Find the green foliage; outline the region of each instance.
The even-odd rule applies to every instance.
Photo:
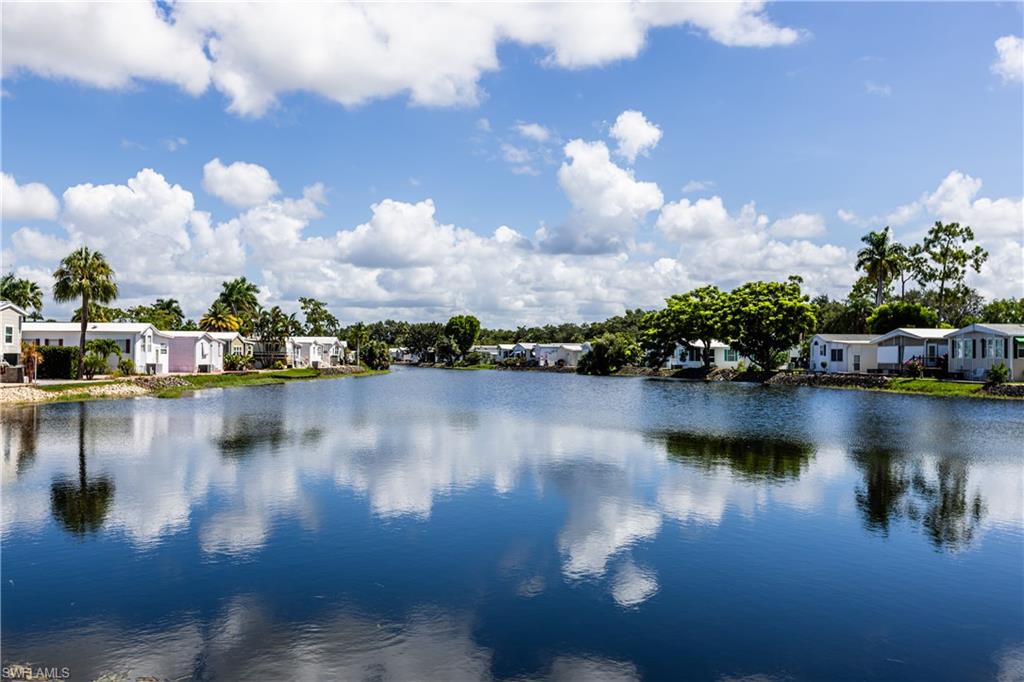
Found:
[[[973,243],[975,237],[972,229],[968,226],[962,226],[958,223],[944,224],[937,220],[923,241],[920,262],[918,266],[918,280],[922,287],[932,284],[938,284],[938,293],[937,310],[940,320],[948,320],[947,302],[947,292],[959,286],[963,286],[969,268],[977,272],[988,257],[988,253],[981,247]]]
[[[939,320],[937,313],[926,306],[916,303],[900,301],[879,305],[867,320],[871,333],[883,334],[901,327],[918,328],[934,328],[938,326]]]
[[[1005,299],[995,299],[983,307],[979,316],[981,322],[998,323],[1024,324],[1024,298],[1009,298]]]
[[[202,317],[199,322],[199,328],[205,331],[226,332],[234,332],[239,330],[242,325],[242,321],[240,317],[234,314],[230,308],[220,300],[213,303],[209,309]]]
[[[685,346],[703,346],[702,358],[706,367],[710,366],[713,359],[710,348],[712,340],[722,337],[728,297],[715,286],[704,286],[682,294],[674,295],[667,299],[665,309],[643,316],[643,330],[640,336],[646,363],[651,366],[659,366],[674,350],[677,344]]]
[[[123,375],[130,376],[136,374],[136,369],[134,361],[130,358],[121,358],[118,364],[118,369]]]
[[[27,311],[33,311],[37,315],[41,315],[43,304],[43,292],[39,285],[31,280],[18,278],[12,273],[7,273],[0,278],[0,299],[8,301]]]
[[[644,318],[643,327],[639,337],[639,341],[643,354],[643,363],[649,367],[660,367],[673,353],[677,343],[672,326],[668,321],[669,313],[666,309],[646,313]]]
[[[336,336],[340,330],[339,320],[329,312],[325,303],[309,297],[299,297],[300,306],[305,318],[305,330],[308,335],[317,336]]]
[[[44,379],[70,379],[76,377],[80,350],[78,346],[40,346],[38,351],[42,354],[42,359],[37,368],[37,378]]]
[[[232,314],[240,320],[239,330],[247,334],[251,332],[261,311],[258,300],[259,288],[256,284],[248,281],[246,277],[240,277],[222,283],[222,289],[216,300],[228,308]]]
[[[846,333],[855,334],[868,333],[868,319],[872,312],[873,306],[871,300],[862,296],[855,296],[853,292],[843,301],[829,299],[827,295],[821,295],[811,300],[816,320],[815,333]]]
[[[799,281],[791,278],[789,282],[750,282],[734,289],[729,295],[723,325],[732,347],[764,369],[772,369],[775,358],[800,342],[802,337],[811,333],[816,325],[813,308],[801,291]]]
[[[1008,382],[1010,378],[1010,370],[1004,363],[1000,362],[992,365],[986,372],[986,383],[989,385],[999,385]]]
[[[268,310],[261,310],[254,322],[252,332],[257,339],[266,344],[284,346],[289,336],[299,335],[303,328],[294,314],[289,315],[284,313],[277,305]]]
[[[388,345],[382,341],[371,341],[362,348],[361,360],[369,369],[378,370],[388,369],[390,365],[390,355]]]
[[[608,332],[591,342],[591,351],[583,355],[580,360],[577,371],[584,374],[609,375],[628,365],[636,364],[641,360],[643,353],[640,347],[631,335],[625,332],[615,333]]]
[[[108,366],[106,357],[90,351],[85,357],[83,373],[84,377],[88,379],[92,379],[97,374],[103,373],[107,370]]]
[[[924,376],[924,371],[925,369],[923,361],[917,358],[913,358],[903,363],[903,373],[909,377],[920,378]]]
[[[252,362],[251,358],[247,356],[235,353],[229,353],[224,356],[223,361],[224,369],[228,371],[241,371],[249,368]]]
[[[434,322],[416,323],[410,325],[405,339],[405,346],[409,348],[410,352],[418,356],[425,361],[430,349],[436,347],[444,334],[444,327],[440,323]]]
[[[475,316],[469,315],[458,315],[450,318],[445,326],[445,333],[452,341],[460,356],[464,356],[475,343],[480,331],[480,322]]]
[[[53,298],[55,302],[62,303],[80,299],[80,320],[86,323],[90,320],[90,306],[94,304],[108,304],[118,296],[118,290],[113,271],[102,253],[91,251],[88,247],[82,246],[64,258],[54,272]],[[82,376],[85,371],[85,347],[83,334],[80,349],[78,375]]]
[[[875,305],[882,305],[884,298],[884,294],[887,287],[901,266],[901,249],[892,241],[890,228],[888,226],[881,231],[871,231],[860,240],[866,245],[857,252],[856,269],[863,271],[875,286]]]
[[[459,357],[459,351],[456,342],[448,335],[442,334],[436,341],[434,348],[434,358],[435,362],[442,362],[448,364],[454,364],[455,360]]]
[[[116,355],[120,361],[122,355],[122,350],[119,344],[114,339],[104,338],[90,339],[86,343],[86,352],[99,356],[106,362],[110,355]]]
[[[282,360],[277,360],[272,364],[271,368],[277,370],[283,370],[287,368],[287,364]]]

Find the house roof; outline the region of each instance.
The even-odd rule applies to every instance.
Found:
[[[497,347],[501,350],[513,350],[516,346],[518,344],[498,344]]]
[[[854,344],[864,344],[869,343],[875,339],[878,335],[866,334],[816,334],[815,337],[820,338],[828,342]]]
[[[200,330],[171,330],[157,332],[161,335],[172,338],[185,338],[200,339],[204,337],[208,338],[211,340],[218,340],[212,335],[214,333]]]
[[[949,334],[952,335],[973,332],[985,332],[1008,336],[1024,336],[1024,324],[990,323],[977,323],[955,330],[950,330]]]
[[[212,331],[208,334],[218,340],[234,340],[236,337],[241,338],[241,334],[237,332],[221,331]]]
[[[929,339],[936,340],[945,339],[953,330],[946,328],[898,328],[875,338],[875,343],[899,336],[907,336],[919,339]]]
[[[0,310],[4,310],[9,309],[14,311],[24,317],[28,315],[27,311],[13,303],[9,301],[0,301]]]
[[[106,333],[142,333],[149,329],[155,329],[151,324],[143,323],[97,322],[87,324],[87,332]],[[30,332],[40,332],[63,333],[80,332],[81,327],[79,322],[24,322],[22,329],[23,334]],[[168,332],[159,332],[165,334]]]
[[[539,344],[531,342],[522,342],[515,344],[512,348],[518,347],[529,350],[534,348]]]
[[[543,343],[537,344],[537,348],[560,348],[569,351],[582,351],[582,344],[578,343]]]
[[[337,343],[347,347],[347,343],[333,336],[293,336],[295,337],[290,337],[293,343],[307,344],[316,343],[324,345],[329,345]]]

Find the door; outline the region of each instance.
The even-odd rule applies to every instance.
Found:
[[[860,364],[861,356],[858,354],[853,354],[853,371],[858,372],[860,371],[861,362]]]

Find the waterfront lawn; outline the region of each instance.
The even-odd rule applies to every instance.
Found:
[[[33,387],[46,392],[59,392],[72,389],[85,389],[117,383],[115,380],[100,380],[98,381],[78,382],[46,385],[30,384]]]
[[[893,378],[883,390],[903,393],[922,394],[955,397],[977,397],[982,395],[983,384],[945,381],[929,378]]]
[[[322,375],[318,370],[311,368],[293,368],[268,372],[251,372],[235,374],[202,374],[181,376],[189,385],[170,387],[159,390],[155,395],[161,398],[176,398],[189,391],[211,388],[227,388],[245,386],[282,384],[288,381],[324,378],[333,378],[363,376],[386,373],[386,370],[368,370],[355,374]]]

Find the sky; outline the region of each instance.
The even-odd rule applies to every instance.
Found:
[[[898,240],[917,241],[935,220],[968,223],[991,257],[969,281],[987,297],[1024,296],[1024,5],[1017,3],[859,3],[368,5],[4,3],[0,127],[3,271],[34,279],[48,291],[59,258],[83,243],[104,253],[117,271],[121,307],[176,297],[190,316],[201,316],[226,280],[243,274],[261,286],[261,302],[297,311],[299,295],[323,299],[343,323],[392,317],[419,321],[470,311],[488,327],[598,320],[634,307],[655,308],[669,295],[711,282],[726,289],[748,280],[803,276],[807,292],[843,297],[857,276],[853,266],[861,235],[889,224]],[[71,312],[47,297],[44,315],[60,319]]]

